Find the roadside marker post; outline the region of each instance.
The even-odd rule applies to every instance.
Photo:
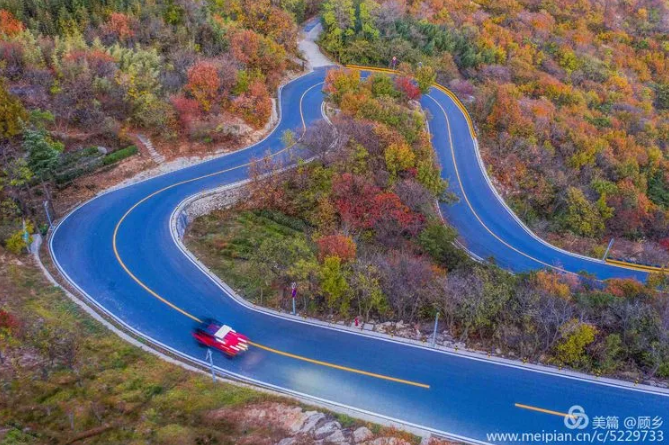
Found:
[[[48,200],[44,200],[43,204],[45,211],[46,216],[49,224],[49,228],[52,229],[53,229],[53,225],[51,216],[49,210],[49,204]]]
[[[213,359],[213,355],[211,349],[207,349],[206,359],[209,363],[213,382],[216,383],[216,377],[214,369]]]
[[[296,300],[297,284],[298,283],[294,282],[291,284],[292,306],[292,314],[295,315],[296,315]]]
[[[608,256],[610,250],[614,242],[614,238],[612,238],[609,243],[607,248],[603,256],[602,261],[606,261],[606,259]]]
[[[23,232],[22,237],[23,235],[23,240],[26,246],[27,252],[30,253],[30,235],[27,229],[27,225],[25,219],[23,219],[22,222],[22,226]]]
[[[432,347],[436,347],[437,332],[439,316],[439,311],[437,311],[436,314],[434,328],[433,330]]]

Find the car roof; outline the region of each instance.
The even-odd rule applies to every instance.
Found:
[[[216,338],[220,339],[224,339],[227,334],[234,331],[230,326],[224,325],[218,329],[214,335]]]

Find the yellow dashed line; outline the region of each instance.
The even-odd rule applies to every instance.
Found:
[[[396,378],[352,368],[334,364],[322,361],[311,359],[301,356],[281,351],[253,342],[248,342],[252,345],[261,349],[280,355],[303,361],[321,366],[328,367],[344,371],[363,375],[376,378],[418,387],[426,389],[430,389],[429,385],[424,384],[402,379]]]
[[[534,411],[557,416],[562,417],[574,417],[573,415],[556,411],[546,409],[523,404],[515,403],[514,406],[518,408],[523,409]]]

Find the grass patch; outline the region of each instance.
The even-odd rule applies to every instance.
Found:
[[[205,443],[232,444],[255,432],[232,426],[228,428],[203,423],[202,419],[209,411],[224,407],[231,407],[280,398],[250,389],[226,384],[213,384],[208,376],[191,373],[125,343],[83,312],[58,289],[50,286],[35,267],[20,263],[3,256],[0,268],[0,308],[19,322],[14,328],[0,330],[0,430],[9,429],[0,444],[65,443],[78,435],[98,429],[102,431],[81,442],[87,444],[134,443]]]
[[[273,288],[267,277],[254,271],[252,257],[262,243],[273,240],[288,244],[296,240],[308,241],[304,231],[307,227],[303,221],[279,213],[265,210],[237,212],[222,210],[197,218],[189,228],[185,241],[188,248],[209,267],[219,277],[250,301],[272,305],[271,299],[277,299],[277,289]]]
[[[134,145],[132,145],[127,147],[113,152],[104,156],[102,164],[105,165],[110,165],[120,161],[134,155],[138,153],[138,148]]]

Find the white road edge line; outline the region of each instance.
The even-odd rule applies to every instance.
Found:
[[[508,205],[498,191],[492,182],[485,167],[480,150],[477,136],[471,135],[474,147],[474,150],[480,170],[490,189],[496,198],[509,215],[513,218],[524,231],[542,244],[554,250],[570,256],[575,257],[595,263],[602,264],[609,264],[604,261],[576,253],[568,251],[551,244],[534,233],[513,211]],[[463,116],[466,122],[468,120],[463,111],[452,100],[447,94],[434,87],[430,94],[434,92],[438,91],[449,99],[455,106]]]
[[[79,209],[108,193],[135,185],[173,172],[166,172],[161,174],[103,192],[93,198],[78,205],[61,219],[51,233],[48,242],[49,252],[53,262],[59,272],[73,288],[83,296],[88,302],[79,299],[57,283],[45,267],[40,267],[47,278],[64,291],[69,298],[79,306],[88,308],[87,312],[123,339],[146,350],[172,363],[173,359],[146,345],[142,345],[134,339],[121,331],[88,307],[87,302],[93,304],[98,310],[108,316],[125,329],[137,337],[142,338],[186,361],[205,367],[210,367],[208,362],[183,353],[149,336],[134,328],[118,317],[93,298],[78,285],[65,271],[59,262],[53,248],[53,241],[58,230],[65,221]],[[376,419],[381,419],[406,428],[430,433],[447,438],[474,444],[489,445],[493,444],[427,427],[340,403],[321,398],[257,380],[214,366],[215,371],[222,375],[263,388],[271,390],[300,399],[320,403],[328,407],[336,407]],[[232,152],[223,154],[215,158],[191,165],[185,168],[216,160],[228,155],[252,148],[270,137],[279,126],[281,119],[281,115],[276,126],[266,137],[251,146]],[[323,112],[323,106],[321,111],[325,120],[330,121]],[[292,80],[291,83],[310,73],[304,75]],[[279,99],[281,95],[282,85],[279,90]],[[209,278],[213,279],[211,275],[206,274]],[[41,266],[41,261],[37,258],[38,262]],[[279,111],[281,106],[279,101]]]
[[[177,229],[177,220],[184,208],[190,203],[210,194],[214,194],[244,186],[249,180],[245,180],[206,191],[194,194],[182,201],[172,213],[169,222],[169,228],[172,239],[180,251],[218,287],[229,297],[239,304],[253,311],[299,323],[393,343],[418,348],[437,353],[508,367],[590,383],[622,389],[662,396],[669,397],[669,389],[657,388],[646,385],[634,385],[633,383],[602,377],[598,378],[568,370],[558,371],[544,366],[529,364],[519,364],[512,360],[501,358],[489,358],[482,353],[470,352],[471,351],[458,352],[428,347],[408,339],[391,338],[383,334],[375,332],[360,332],[310,318],[303,319],[266,308],[254,305],[243,298],[213,273],[188,250],[179,236]]]
[[[534,365],[519,365],[503,359],[491,359],[473,356],[470,352],[456,353],[430,348],[380,336],[348,331],[339,327],[322,325],[310,320],[299,320],[283,314],[276,314],[252,306],[221,281],[222,286],[206,267],[200,265],[198,260],[194,259],[173,231],[172,219],[184,202],[196,198],[195,194],[183,201],[173,212],[170,218],[170,231],[174,242],[187,258],[237,303],[257,312],[272,316],[341,332],[422,349],[452,356],[544,374],[606,386],[662,396],[669,397],[669,390],[642,385],[635,387],[631,383],[604,378],[597,379],[593,377],[569,371],[565,374]],[[202,366],[209,366],[206,362],[183,353],[170,347],[135,329],[109,311],[78,286],[64,270],[58,261],[53,248],[53,240],[58,230],[65,220],[82,207],[109,193],[160,177],[172,173],[172,171],[163,173],[115,188],[109,189],[74,208],[60,221],[49,237],[49,251],[55,265],[63,277],[92,304],[130,332],[153,343],[179,357]],[[219,373],[281,392],[339,407],[433,433],[445,437],[477,444],[487,444],[489,443],[415,424],[336,402],[331,401],[263,382],[234,373],[219,367],[214,367]],[[190,165],[186,168],[217,160],[225,156],[250,149],[263,142],[275,132],[282,120],[281,97],[282,86],[278,89],[279,119],[276,126],[265,138],[245,148]],[[310,73],[306,73],[290,81],[287,86]],[[67,291],[68,295],[85,305],[87,305]],[[230,187],[238,183],[223,186]],[[549,246],[555,247],[542,241]]]

